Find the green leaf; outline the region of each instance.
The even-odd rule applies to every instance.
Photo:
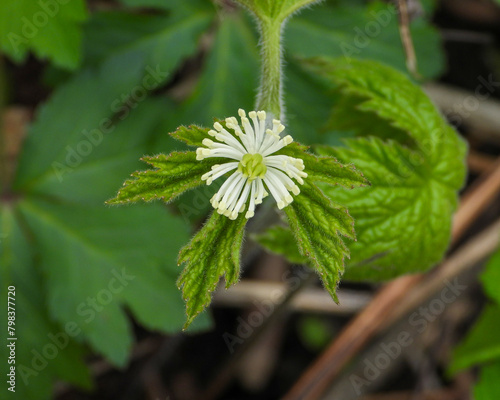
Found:
[[[213,16],[213,10],[202,10],[187,14],[151,15],[133,14],[119,11],[94,13],[86,26],[84,42],[85,52],[85,65],[93,66],[103,64],[100,68],[142,79],[144,69],[147,65],[154,70],[159,70],[157,86],[170,76],[171,71],[178,65],[179,61],[196,51],[198,37],[209,25]],[[121,71],[123,65],[127,65],[126,71]]]
[[[500,360],[500,339],[498,335],[500,328],[500,306],[496,305],[487,305],[478,320],[462,343],[454,351],[451,365],[449,367],[450,373],[455,373],[460,370],[466,369],[472,366]]]
[[[199,147],[203,146],[202,140],[206,138],[211,138],[208,134],[209,129],[200,127],[195,125],[190,125],[189,127],[183,126],[178,127],[176,131],[170,134],[171,136],[178,140],[183,142],[190,146]]]
[[[43,272],[44,279],[38,282],[48,305],[50,318],[63,326],[69,322],[76,322],[82,331],[78,339],[86,343],[117,365],[125,365],[133,338],[125,308],[144,328],[168,332],[179,331],[184,323],[183,300],[175,284],[178,273],[176,258],[179,248],[188,240],[187,226],[182,220],[169,214],[162,204],[117,209],[104,206],[103,202],[113,194],[129,173],[140,166],[138,159],[148,151],[154,133],[170,103],[162,98],[151,98],[151,91],[165,83],[184,58],[196,51],[199,34],[208,26],[210,19],[207,14],[195,14],[181,21],[163,17],[154,34],[145,30],[132,41],[115,47],[108,53],[94,59],[96,64],[73,77],[55,91],[51,98],[39,111],[36,121],[31,128],[21,155],[14,188],[16,202],[20,202],[18,215],[37,260],[36,269]],[[209,324],[207,318],[200,318],[192,328],[206,328]],[[124,283],[118,286],[116,273]],[[39,335],[35,325],[30,332]],[[136,277],[128,282],[127,275]]]
[[[33,51],[38,57],[44,59],[48,58],[61,68],[74,69],[79,65],[81,56],[81,24],[88,17],[84,0],[77,0],[61,2],[57,1],[47,1],[23,0],[21,1],[3,1],[0,5],[0,46],[3,51],[16,62],[21,62],[25,60],[29,51]]]
[[[272,20],[278,22],[284,21],[288,17],[302,8],[309,6],[320,1],[321,0],[235,0],[239,3],[246,7],[262,20]]]
[[[252,236],[261,246],[273,253],[285,256],[288,261],[297,264],[303,264],[307,263],[307,257],[302,256],[299,251],[292,231],[288,227],[278,226],[273,226],[265,231],[264,233]]]
[[[325,154],[335,156],[342,162],[351,162],[363,172],[371,187],[349,192],[330,187],[323,188],[330,198],[348,207],[356,222],[357,242],[350,244],[352,258],[346,272],[346,279],[389,279],[400,274],[425,270],[441,260],[449,241],[452,216],[457,204],[457,192],[463,184],[465,173],[465,144],[443,118],[423,92],[400,73],[377,63],[353,60],[349,63],[339,60],[318,59],[307,62],[311,68],[341,87],[344,95],[358,100],[350,103],[359,115],[366,114],[372,121],[373,131],[382,132],[385,126],[401,131],[396,137],[401,142],[387,141],[376,138],[364,138],[346,141],[348,148],[320,149]],[[366,136],[370,134],[369,124],[360,124],[358,134]],[[347,114],[350,110],[344,106],[343,111]]]
[[[438,4],[437,0],[422,0],[422,6],[425,12],[428,14],[432,15],[435,11],[438,5]],[[494,0],[496,1],[500,1],[500,0]]]
[[[486,266],[484,271],[481,275],[481,281],[486,292],[489,297],[495,301],[500,305],[500,292],[498,289],[500,282],[500,250],[496,254],[491,257]]]
[[[114,194],[109,191],[114,181],[119,186],[127,174],[138,167],[137,159],[146,153],[147,136],[159,121],[168,105],[167,101],[147,98],[151,91],[162,85],[179,63],[196,49],[198,36],[209,23],[209,15],[199,14],[177,21],[164,17],[160,25],[155,24],[154,34],[145,32],[135,40],[113,48],[99,63],[99,67],[83,71],[58,89],[39,111],[39,115],[24,146],[15,183],[16,191],[52,193],[59,197],[63,193],[74,201],[93,200],[100,204]],[[91,178],[93,190],[89,192],[87,183]],[[98,43],[100,38],[96,37],[92,43]],[[106,169],[106,176],[98,172]],[[75,115],[74,109],[81,111]],[[164,145],[164,151],[170,150]],[[45,146],[48,141],[51,145]]]
[[[332,109],[332,105],[337,103],[339,95],[332,91],[331,85],[323,79],[303,66],[300,62],[292,57],[287,57],[284,67],[284,74],[286,77],[286,89],[284,95],[286,110],[286,120],[287,132],[291,134],[296,141],[306,145],[312,145],[320,143],[332,143],[334,133],[337,139],[340,135],[332,129],[328,124]]]
[[[500,375],[500,361],[496,362],[482,367],[480,373],[479,380],[474,387],[473,394],[474,392],[474,400],[497,400],[500,396],[500,380],[498,379]]]
[[[301,194],[295,197],[293,202],[288,206],[284,208],[290,226],[295,236],[300,254],[308,258],[312,268],[316,270],[333,299],[337,302],[336,289],[344,269],[344,258],[349,256],[349,252],[339,236],[342,235],[355,240],[354,223],[346,208],[333,204],[308,178],[301,188]]]
[[[312,70],[320,74],[336,85],[340,85],[343,94],[348,97],[354,97],[360,99],[354,107],[370,116],[375,115],[383,123],[404,132],[417,144],[417,148],[425,157],[431,165],[445,167],[437,169],[438,174],[437,179],[458,189],[463,183],[465,174],[464,159],[466,148],[465,142],[459,138],[455,130],[448,124],[423,91],[402,74],[385,65],[375,62],[356,60],[347,61],[339,59],[317,58],[303,62]]]
[[[64,96],[47,103],[47,114],[43,109],[42,114],[32,127],[30,135],[23,150],[23,160],[19,167],[16,182],[16,191],[28,194],[36,194],[41,193],[76,203],[102,205],[104,201],[115,195],[118,188],[131,171],[139,169],[143,165],[138,159],[148,151],[147,144],[162,116],[165,104],[164,100],[146,99],[109,130],[102,131],[98,128],[92,128],[91,122],[101,110],[89,110],[89,114],[80,121],[74,121],[75,125],[88,126],[88,129],[65,131],[67,119],[61,116],[58,120],[50,119],[57,109],[65,100],[72,102],[66,96],[72,95],[77,88],[82,88],[81,94],[85,96],[82,86],[90,81],[82,79],[78,84],[64,91]],[[43,136],[50,140],[56,137],[59,142],[43,147]],[[31,163],[38,162],[39,170]],[[109,117],[103,117],[104,122]],[[99,126],[98,121],[95,126]]]
[[[419,154],[392,141],[385,142],[377,138],[347,140],[348,149],[334,149],[333,154],[344,160],[352,161],[364,172],[366,177],[371,183],[371,187],[348,192],[331,187],[323,187],[328,196],[341,204],[349,205],[349,210],[356,222],[357,242],[349,244],[352,256],[346,272],[346,279],[377,280],[389,279],[404,273],[422,271],[437,263],[442,257],[449,241],[452,215],[456,207],[456,189],[437,180]]]
[[[56,324],[47,313],[45,305],[46,301],[43,288],[44,277],[36,263],[35,250],[32,243],[27,240],[23,227],[15,215],[18,211],[16,207],[12,207],[3,203],[0,207],[0,296],[5,302],[0,312],[0,328],[4,339],[0,351],[0,356],[4,361],[0,366],[1,377],[6,377],[12,364],[8,364],[10,349],[6,345],[13,342],[5,340],[8,330],[7,324],[8,310],[7,305],[8,287],[15,286],[14,294],[10,293],[9,296],[13,297],[11,307],[15,308],[15,338],[16,382],[15,393],[8,393],[5,398],[22,399],[33,399],[50,398],[52,391],[52,383],[55,378],[60,378],[84,388],[91,388],[91,378],[83,360],[84,350],[74,340],[79,338],[78,327],[74,330],[72,325]],[[7,391],[7,384],[2,384],[2,390]]]
[[[363,173],[357,170],[353,164],[342,164],[335,158],[331,156],[317,156],[307,152],[307,147],[301,145],[296,142],[291,143],[275,154],[281,154],[304,160],[305,171],[308,175],[308,180],[319,182],[323,182],[333,186],[339,185],[345,188],[353,189],[355,187],[367,186],[370,183],[364,178]]]
[[[238,281],[240,270],[240,250],[247,220],[242,214],[234,221],[213,211],[211,216],[204,226],[194,237],[189,244],[182,248],[179,254],[178,261],[179,265],[184,264],[184,269],[177,282],[178,286],[182,291],[186,306],[187,319],[184,328],[188,327],[197,315],[209,305],[211,300],[211,294],[215,289],[221,277],[224,276],[227,288]]]
[[[123,204],[132,202],[143,201],[147,202],[160,199],[167,203],[172,201],[186,191],[202,185],[205,183],[201,178],[203,174],[209,171],[213,165],[217,164],[220,159],[216,158],[210,158],[202,161],[196,160],[196,152],[174,152],[168,155],[161,154],[153,157],[143,157],[142,159],[157,169],[135,172],[132,175],[133,179],[125,181],[124,187],[120,189],[116,197],[107,201],[107,204]]]
[[[177,15],[179,14],[185,16],[189,13],[197,13],[208,10],[213,10],[214,8],[210,1],[204,0],[167,0],[169,1],[161,0],[119,0],[123,4],[131,7],[152,8],[163,9],[168,11]]]
[[[351,133],[351,137],[358,136],[375,136],[386,139],[392,139],[410,147],[415,146],[415,141],[410,138],[406,132],[387,123],[383,123],[378,115],[372,113],[368,113],[358,107],[363,101],[362,97],[351,95],[347,96],[345,95],[336,101],[331,113],[327,126],[330,130],[338,130]]]
[[[177,271],[175,259],[178,250],[188,239],[187,227],[180,218],[172,217],[162,205],[137,206],[126,208],[111,208],[55,204],[41,200],[31,200],[23,203],[20,210],[40,249],[40,262],[47,279],[47,291],[48,307],[52,317],[64,324],[71,321],[76,322],[83,332],[83,339],[89,342],[95,350],[104,355],[116,365],[122,366],[126,363],[132,342],[132,332],[123,307],[127,307],[140,323],[148,327],[166,332],[175,332],[181,328],[183,320],[183,302],[175,286]],[[169,310],[164,313],[157,310]]]
[[[217,32],[214,43],[199,81],[193,93],[183,106],[182,120],[207,126],[213,124],[213,117],[221,118],[236,116],[239,108],[249,110],[253,109],[255,89],[258,83],[258,75],[259,67],[256,36],[248,20],[236,15],[224,17]]]
[[[406,59],[398,28],[398,18],[396,9],[393,5],[377,1],[367,6],[348,4],[334,7],[326,2],[302,13],[291,20],[287,27],[285,44],[288,52],[296,56],[303,57],[323,56],[343,58],[347,61],[358,59],[369,59],[381,61],[407,74]],[[412,21],[410,27],[418,61],[419,71],[424,78],[434,78],[439,76],[445,68],[445,61],[439,32],[427,22],[419,18]]]

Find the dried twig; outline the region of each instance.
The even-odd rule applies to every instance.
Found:
[[[469,189],[462,198],[461,205],[455,216],[452,232],[452,236],[455,241],[463,235],[465,231],[481,213],[494,199],[500,191],[500,158],[495,163],[494,168],[488,173],[481,176]]]
[[[331,301],[331,297],[324,289],[318,288],[306,288],[292,299],[289,305],[290,308],[296,311],[303,311],[317,313],[340,314],[351,314],[359,311],[365,307],[371,299],[372,295],[360,293],[359,291],[339,290],[337,293],[340,301],[338,305]],[[257,280],[253,281],[247,279],[226,290],[220,290],[215,293],[213,303],[215,306],[238,307],[245,308],[254,304],[254,302],[265,302],[272,301],[276,298],[284,298],[288,290],[287,285],[281,282],[268,282]]]
[[[409,72],[417,79],[422,79],[418,71],[417,60],[414,46],[410,30],[410,20],[409,16],[407,0],[397,0],[398,7],[399,11],[399,30],[401,39],[405,53],[406,57],[406,65]]]
[[[396,392],[392,393],[373,395],[368,395],[361,398],[361,400],[414,400],[414,393],[410,392]],[[446,389],[448,390],[438,390],[430,392],[421,393],[418,398],[421,400],[456,400],[456,395],[453,390]]]
[[[479,153],[473,150],[470,150],[468,157],[467,163],[469,168],[469,170],[473,171],[477,173],[486,173],[491,171],[495,167],[495,163],[496,159],[493,157],[485,154]]]

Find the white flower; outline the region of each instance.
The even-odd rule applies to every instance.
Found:
[[[304,172],[304,164],[302,160],[283,155],[271,155],[294,141],[290,135],[280,138],[280,133],[286,128],[277,120],[272,120],[272,129],[266,129],[266,113],[262,111],[257,112],[253,111],[248,114],[253,124],[253,128],[244,110],[240,109],[241,127],[235,117],[226,118],[226,127],[234,132],[235,136],[217,122],[213,125],[215,129],[207,132],[218,141],[213,141],[207,138],[202,141],[204,146],[197,149],[197,159],[201,160],[211,157],[218,157],[227,158],[228,162],[212,166],[211,170],[200,178],[206,180],[208,185],[218,178],[230,172],[234,171],[222,185],[218,191],[211,199],[211,203],[218,213],[234,219],[248,207],[245,217],[250,218],[254,216],[255,208],[268,195],[266,188],[271,193],[275,200],[279,209],[284,208],[294,200],[291,194],[297,195],[301,192],[294,180],[303,185],[303,179],[308,175]]]

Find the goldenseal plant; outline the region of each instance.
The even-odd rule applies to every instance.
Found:
[[[209,185],[218,179],[227,178],[210,201],[215,210],[202,228],[180,252],[178,262],[185,265],[178,282],[187,305],[187,327],[198,313],[210,303],[211,293],[216,287],[221,277],[225,276],[226,288],[238,281],[240,270],[240,251],[247,221],[254,216],[257,207],[270,193],[278,209],[282,209],[291,228],[295,235],[299,249],[317,271],[334,299],[336,287],[343,270],[344,259],[349,253],[341,239],[341,235],[355,240],[353,221],[346,208],[332,203],[317,186],[316,181],[348,188],[367,185],[367,181],[354,166],[341,164],[335,158],[326,156],[319,157],[309,152],[307,147],[294,142],[290,135],[285,135],[285,126],[276,120],[268,120],[266,112],[262,111],[246,113],[240,109],[241,126],[234,116],[214,123],[215,130],[196,126],[181,126],[171,136],[189,145],[195,147],[196,151],[176,152],[141,158],[155,168],[150,170],[134,172],[131,179],[126,181],[116,197],[106,203],[115,204],[159,200],[170,203],[187,191],[203,185]]]
[[[317,182],[351,189],[358,186],[365,186],[369,183],[353,165],[340,163],[332,156],[317,156],[293,140],[280,120],[285,120],[282,114],[281,33],[284,21],[297,10],[315,2],[306,0],[246,0],[240,2],[256,16],[261,34],[262,58],[262,77],[257,99],[257,111],[246,112],[239,108],[240,121],[235,117],[228,117],[223,120],[216,119],[212,129],[195,126],[181,126],[171,135],[189,146],[196,147],[196,151],[176,152],[141,158],[154,169],[135,172],[109,204],[120,204],[144,201],[161,200],[169,204],[186,191],[224,179],[222,185],[210,201],[215,210],[189,243],[180,250],[178,261],[184,268],[177,282],[185,300],[187,317],[185,328],[189,326],[195,317],[210,304],[211,295],[223,275],[227,288],[238,281],[240,273],[240,253],[247,221],[258,213],[258,207],[270,193],[294,236],[299,252],[318,273],[333,299],[337,301],[335,292],[344,268],[344,258],[350,256],[341,236],[355,240],[354,223],[346,208],[333,203],[317,186]]]

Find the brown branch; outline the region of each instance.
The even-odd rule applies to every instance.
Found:
[[[352,291],[339,289],[337,293],[339,300],[339,305],[331,301],[331,296],[323,288],[306,288],[292,299],[288,307],[295,311],[304,311],[308,312],[347,315],[358,312],[366,306],[371,299],[371,295],[367,294],[360,294],[359,291]],[[245,308],[254,305],[254,302],[269,302],[276,298],[284,298],[288,290],[288,286],[283,282],[273,282],[258,280],[245,279],[234,286],[226,290],[219,290],[215,293],[213,301],[213,306],[238,307]]]
[[[397,0],[398,7],[399,11],[399,30],[402,44],[405,52],[406,60],[406,65],[409,72],[417,79],[422,79],[418,71],[417,60],[414,46],[410,30],[410,20],[409,16],[407,0]]]
[[[493,201],[500,191],[500,157],[495,163],[494,167],[489,173],[482,175],[482,177],[475,181],[462,198],[460,207],[455,216],[452,232],[452,236],[455,240],[461,237],[472,223],[481,213],[484,208]]]
[[[396,392],[392,393],[372,395],[368,395],[361,398],[361,400],[411,400],[415,399],[415,393],[411,392]],[[441,389],[441,390],[430,391],[422,393],[420,393],[418,399],[423,400],[452,400],[457,398],[455,392],[452,390],[447,389],[445,390]]]
[[[469,170],[473,171],[477,173],[486,173],[491,171],[495,167],[495,163],[496,159],[493,157],[470,149],[467,161],[468,166]]]

